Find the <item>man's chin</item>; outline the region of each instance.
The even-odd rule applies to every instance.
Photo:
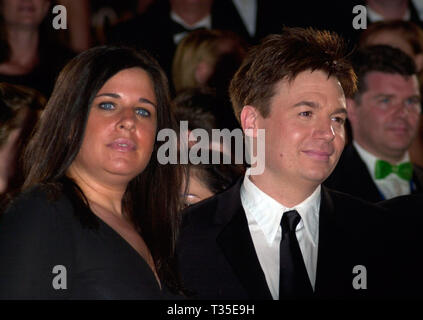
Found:
[[[306,171],[304,172],[303,173],[307,180],[314,184],[318,185],[324,182],[329,176],[333,170],[325,169],[327,170],[323,170],[319,169],[321,170],[311,170],[307,172]]]

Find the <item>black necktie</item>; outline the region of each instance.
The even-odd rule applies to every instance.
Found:
[[[313,291],[307,272],[295,232],[296,227],[302,218],[295,209],[284,213],[281,220],[282,234],[280,245],[280,270],[279,299],[290,299],[311,297]]]

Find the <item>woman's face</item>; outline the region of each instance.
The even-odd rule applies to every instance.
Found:
[[[108,80],[96,95],[92,103],[81,149],[71,166],[70,170],[77,170],[78,174],[105,183],[127,183],[144,170],[150,159],[154,147],[157,124],[157,104],[153,84],[148,74],[142,68],[131,68],[120,71]]]
[[[50,0],[2,0],[2,9],[4,18],[7,25],[12,26],[37,27],[40,25],[47,13],[50,5]]]

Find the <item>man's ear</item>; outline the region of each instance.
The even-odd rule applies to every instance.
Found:
[[[423,53],[418,53],[420,54],[415,55],[415,61],[418,73],[422,71],[423,69]]]
[[[255,107],[248,105],[247,105],[243,107],[243,108],[240,115],[240,120],[242,128],[244,132],[247,136],[256,137],[257,135],[258,124],[259,112]]]
[[[356,112],[357,105],[355,100],[350,98],[346,98],[346,106],[347,110],[348,118],[351,124],[353,125],[356,123],[357,117],[357,110]]]

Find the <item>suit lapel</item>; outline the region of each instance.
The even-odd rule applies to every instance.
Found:
[[[380,193],[371,176],[366,165],[359,155],[357,151],[352,144],[345,148],[345,160],[347,160],[344,167],[348,168],[351,178],[348,182],[354,185],[351,187],[355,190],[360,190],[360,197],[366,200],[373,202],[377,202],[383,200]]]
[[[319,235],[318,254],[315,289],[315,298],[340,297],[344,297],[350,295],[351,283],[352,279],[351,275],[352,269],[349,269],[350,265],[345,258],[349,259],[351,253],[345,254],[345,252],[350,252],[349,245],[343,240],[344,232],[339,233],[340,229],[339,220],[344,213],[344,211],[337,213],[337,210],[346,210],[338,207],[330,193],[323,185],[322,192],[319,216]],[[348,203],[343,203],[343,206],[348,206]]]
[[[415,190],[413,190],[413,193],[422,193],[423,191],[423,169],[420,167],[416,165],[413,165],[413,181],[415,185]]]
[[[333,243],[334,239],[332,235],[332,231],[335,223],[335,212],[334,205],[325,187],[322,185],[321,201],[319,215],[319,233],[318,252],[316,276],[315,289],[315,295],[319,296],[322,292],[327,291],[328,281],[331,272],[330,269],[333,261],[332,250],[330,249]]]
[[[261,268],[250,233],[247,221],[240,197],[240,189],[243,179],[240,179],[237,184],[232,188],[231,193],[219,199],[217,220],[214,222],[225,224],[217,238],[217,242],[240,282],[247,292],[250,299],[260,299],[258,300],[272,299],[265,277],[264,273]]]

